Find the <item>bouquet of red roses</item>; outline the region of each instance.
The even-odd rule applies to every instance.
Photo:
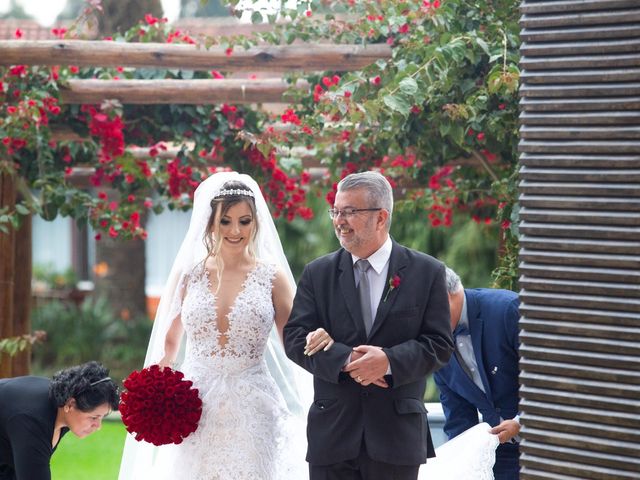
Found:
[[[138,371],[132,372],[123,383],[127,391],[122,393],[119,408],[123,422],[128,432],[135,434],[135,439],[139,441],[144,440],[157,446],[171,443],[180,444],[183,439],[196,430],[202,411],[202,402],[198,395],[198,390],[192,387],[192,382],[184,379],[183,373],[167,367],[162,369],[156,364]]]

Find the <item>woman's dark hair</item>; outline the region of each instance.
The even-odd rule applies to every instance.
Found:
[[[53,376],[49,391],[49,395],[55,402],[58,407],[62,407],[70,398],[74,398],[78,409],[84,412],[88,412],[105,403],[109,404],[112,410],[117,410],[119,402],[119,396],[118,389],[114,381],[110,379],[108,369],[96,361],[91,361],[84,364],[72,367],[59,371]]]

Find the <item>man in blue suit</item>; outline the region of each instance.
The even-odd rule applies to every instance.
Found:
[[[446,418],[444,430],[450,439],[479,423],[478,412],[482,415],[483,420],[493,427],[491,432],[499,436],[500,444],[497,449],[494,473],[496,480],[513,480],[519,478],[519,438],[520,426],[518,418],[519,361],[518,346],[519,297],[513,291],[494,289],[464,289],[457,274],[447,267],[446,274],[451,316],[451,322],[455,343],[455,352],[448,364],[433,375],[440,392],[440,398]]]

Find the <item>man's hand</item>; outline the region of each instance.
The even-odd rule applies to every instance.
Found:
[[[351,354],[351,361],[342,369],[346,372],[357,382],[364,386],[373,384],[383,388],[388,388],[388,383],[384,380],[384,376],[388,370],[389,366],[389,361],[382,348],[376,346],[366,345],[362,345],[354,348]]]
[[[512,420],[505,420],[495,427],[490,430],[490,433],[497,435],[501,444],[506,443],[514,437],[519,434],[520,430],[520,424],[516,420],[510,419]]]

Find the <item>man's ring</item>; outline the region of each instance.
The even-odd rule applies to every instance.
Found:
[[[359,376],[357,376],[356,379],[357,382],[360,383],[362,382],[362,378]]]

